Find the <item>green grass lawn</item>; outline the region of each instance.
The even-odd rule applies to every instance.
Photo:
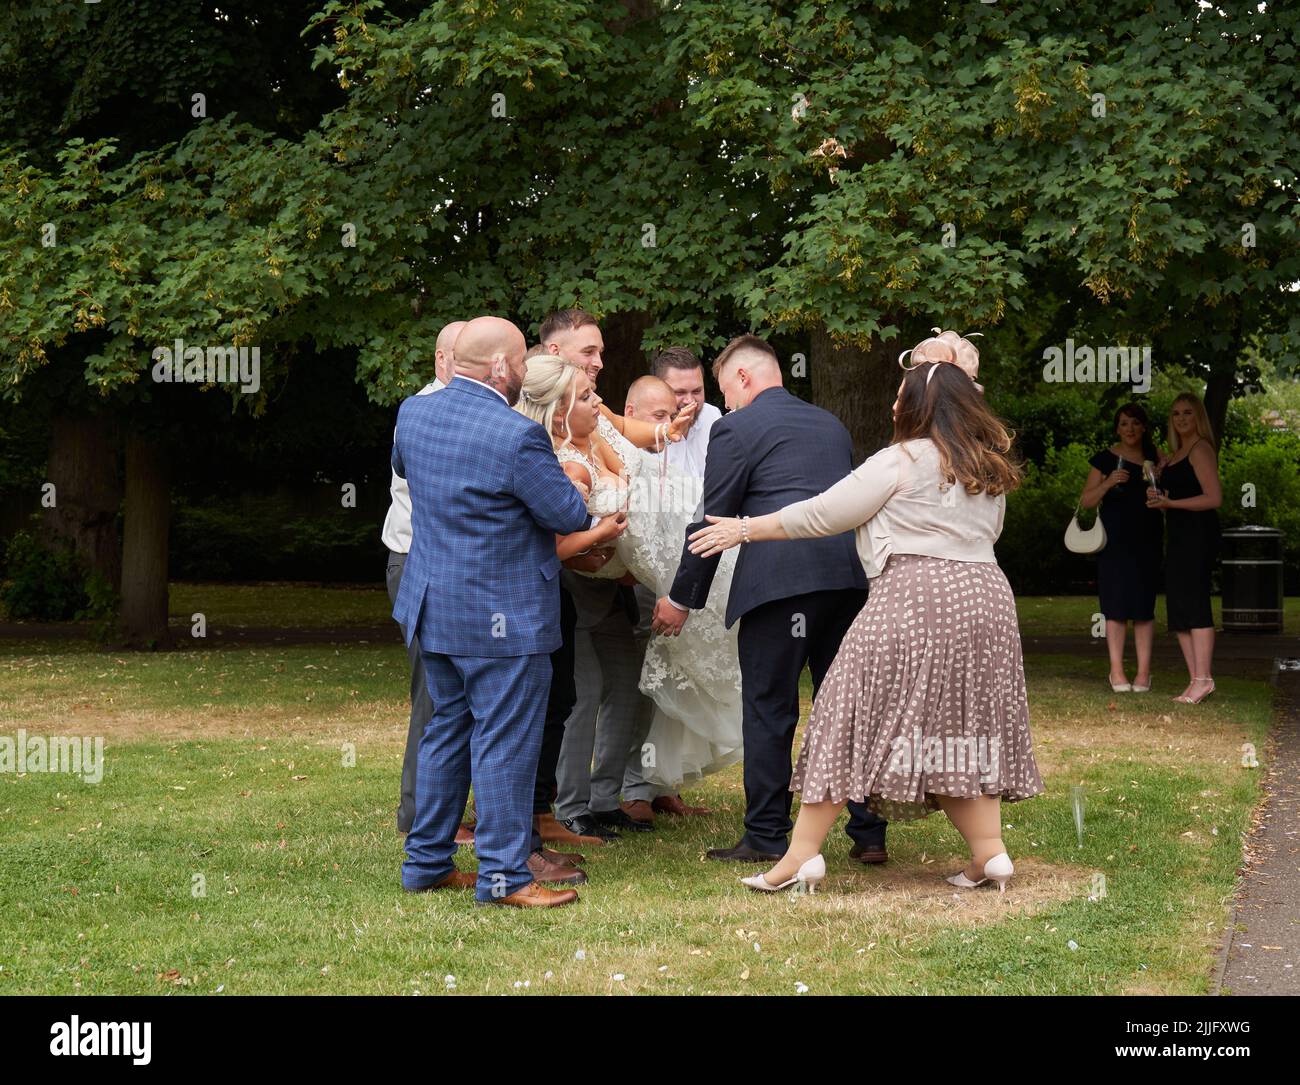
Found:
[[[189,625],[195,613],[204,613],[210,631],[253,627],[315,629],[382,626],[391,620],[391,607],[383,585],[315,586],[287,583],[241,584],[174,582],[170,585],[169,612],[174,625]],[[1098,603],[1095,596],[1023,596],[1016,600],[1024,634],[1040,635],[1089,635]],[[1288,634],[1300,634],[1300,596],[1284,599],[1284,628]],[[1157,625],[1163,635],[1164,596],[1157,602]],[[1221,624],[1221,598],[1215,595],[1212,602],[1216,624]]]
[[[743,870],[703,860],[705,848],[737,838],[744,806],[739,766],[687,792],[715,813],[588,851],[590,882],[577,906],[538,913],[474,907],[466,891],[405,896],[399,889],[400,842],[393,821],[405,719],[406,662],[398,643],[237,646],[147,655],[107,654],[82,641],[0,645],[0,734],[103,735],[107,770],[97,786],[66,775],[0,773],[0,993],[445,993],[447,974],[461,993],[794,993],[801,983],[812,993],[1197,993],[1205,990],[1258,790],[1259,772],[1241,766],[1241,743],[1253,742],[1263,763],[1272,707],[1268,685],[1227,676],[1204,706],[1173,705],[1166,694],[1112,696],[1091,661],[1063,655],[1028,656],[1032,727],[1048,794],[1005,809],[1006,842],[1018,868],[1004,899],[994,891],[957,892],[941,880],[960,866],[961,839],[941,815],[890,829],[890,864],[869,870],[847,861],[848,838],[838,829],[826,848],[830,875],[816,897],[758,896],[736,884]],[[294,624],[317,604],[286,587],[274,610],[253,595],[243,613],[250,624]],[[1080,848],[1070,803],[1075,784],[1085,789],[1084,835]],[[366,601],[345,597],[333,613],[364,614]],[[1021,599],[1022,612],[1059,613],[1056,605]]]
[[[1096,596],[1026,596],[1016,598],[1017,608],[1023,634],[1044,636],[1059,635],[1087,636],[1090,632],[1099,606]],[[1300,635],[1300,597],[1291,596],[1283,600],[1283,616],[1284,634]],[[1165,598],[1160,594],[1156,606],[1156,626],[1159,636],[1168,635],[1165,625]],[[1211,600],[1216,628],[1222,630],[1222,599],[1216,595]]]
[[[391,621],[392,608],[383,585],[367,586],[305,585],[288,583],[231,584],[217,583],[176,582],[170,585],[169,614],[173,620],[189,624],[194,613],[203,613],[210,627],[265,627],[328,628],[355,625],[379,625]]]

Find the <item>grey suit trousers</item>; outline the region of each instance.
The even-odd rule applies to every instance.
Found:
[[[562,820],[591,813],[617,810],[631,749],[639,751],[648,732],[653,712],[653,702],[638,690],[639,678],[649,633],[639,634],[625,612],[615,583],[562,570],[563,584],[573,597],[577,616],[575,635],[575,680],[577,701],[566,723],[557,772],[556,816]]]
[[[672,793],[668,789],[652,783],[645,778],[642,759],[645,734],[634,736],[626,764],[623,785],[623,799],[628,802],[640,800],[651,802],[659,796]],[[657,602],[656,594],[639,582],[634,589],[640,612],[640,621],[637,627],[637,635],[646,638],[646,644],[651,634],[653,610]],[[653,701],[651,701],[651,719],[653,719]]]
[[[434,708],[427,684],[418,638],[406,646],[411,669],[411,709],[401,776],[399,803],[397,811],[397,829],[399,833],[409,832],[415,814],[415,779],[418,748],[421,736],[433,716]],[[386,580],[389,599],[395,603],[407,554],[390,551],[387,565]],[[407,631],[403,628],[404,639]]]

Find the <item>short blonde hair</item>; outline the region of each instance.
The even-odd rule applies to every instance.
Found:
[[[526,372],[519,399],[514,409],[542,425],[554,445],[553,423],[558,410],[564,405],[565,430],[568,434],[568,417],[573,407],[575,382],[579,373],[585,375],[585,369],[581,364],[556,355],[540,354],[527,359]],[[567,435],[560,445],[570,443]]]

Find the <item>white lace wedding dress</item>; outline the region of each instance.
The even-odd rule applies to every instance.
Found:
[[[656,705],[643,759],[643,773],[648,780],[672,790],[736,763],[742,756],[742,712],[736,628],[726,630],[724,616],[738,549],[723,553],[706,606],[693,612],[677,637],[651,636],[639,687]],[[616,579],[630,572],[658,598],[668,594],[675,576],[688,524],[692,522],[702,493],[703,481],[666,466],[663,456],[635,448],[602,415],[599,432],[625,465],[626,486],[597,478],[589,462],[577,451],[565,447],[556,452],[561,461],[584,465],[593,482],[587,505],[591,515],[611,515],[626,505],[629,524],[617,542],[615,555],[595,576]]]

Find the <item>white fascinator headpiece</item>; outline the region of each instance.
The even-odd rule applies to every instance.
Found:
[[[934,335],[925,339],[909,350],[902,352],[899,357],[899,364],[906,371],[925,363],[946,363],[955,365],[969,377],[982,394],[983,389],[977,380],[979,368],[979,350],[969,339],[976,337],[982,337],[982,333],[971,333],[968,338],[954,331],[933,327]],[[935,370],[933,368],[927,376],[927,385]]]

